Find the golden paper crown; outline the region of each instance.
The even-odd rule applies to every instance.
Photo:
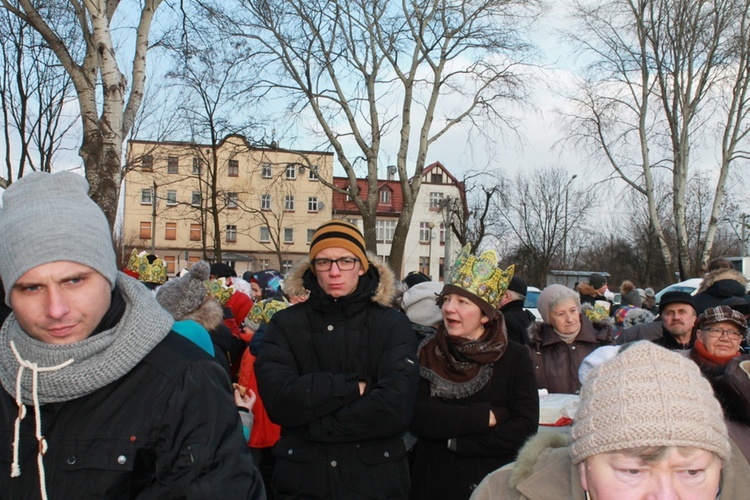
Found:
[[[214,280],[208,280],[204,282],[207,292],[223,306],[224,306],[234,292],[234,288],[230,285],[227,284],[227,279],[222,277]]]
[[[152,262],[148,261],[149,254],[145,251],[138,253],[136,249],[133,249],[127,265],[125,271],[128,274],[143,282],[148,283],[164,284],[167,280],[167,269],[165,264],[161,259],[157,258]]]
[[[272,299],[266,299],[255,303],[252,308],[247,317],[247,322],[249,322],[251,329],[256,330],[260,325],[268,323],[276,312],[287,308],[291,304],[285,299],[281,299],[276,298]]]
[[[462,248],[455,261],[450,274],[445,284],[461,288],[475,295],[497,309],[503,295],[506,291],[514,272],[514,265],[509,266],[505,271],[497,266],[498,258],[496,252],[492,250],[485,251],[478,258],[470,253],[470,245],[468,244]]]

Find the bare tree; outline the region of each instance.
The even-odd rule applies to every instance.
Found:
[[[349,181],[348,191],[328,185],[339,192],[352,195],[363,218],[366,244],[375,249],[378,169],[383,162],[396,164],[404,198],[403,210],[395,231],[389,262],[400,268],[407,234],[429,147],[458,123],[483,124],[488,122],[513,126],[502,106],[523,100],[522,62],[530,46],[524,42],[522,23],[534,16],[537,0],[503,0],[415,2],[321,0],[255,0],[239,2],[214,2],[207,0],[202,3],[218,26],[251,40],[265,71],[255,90],[264,98],[281,97],[287,105],[288,116],[299,121],[315,119],[310,132],[332,147]],[[366,200],[357,196],[357,177],[364,173],[370,186]],[[393,152],[384,151],[384,141],[391,133],[398,138]]]
[[[39,33],[71,78],[77,95],[82,122],[83,137],[79,153],[83,160],[91,196],[103,210],[111,225],[114,225],[117,210],[122,173],[123,143],[130,131],[143,96],[146,71],[146,57],[149,46],[149,34],[154,15],[163,0],[144,0],[138,8],[120,9],[120,16],[138,15],[134,21],[135,41],[129,80],[118,65],[116,47],[112,31],[112,21],[122,2],[99,0],[76,0],[35,3],[30,0],[0,0],[0,5]],[[75,40],[83,40],[83,50],[76,50]]]
[[[747,129],[750,41],[747,30],[750,17],[750,4],[744,0],[722,0],[715,2],[698,2],[679,0],[614,0],[603,3],[574,2],[575,16],[579,23],[568,35],[591,61],[578,93],[571,98],[575,109],[565,115],[569,122],[570,138],[587,147],[594,157],[604,160],[616,175],[645,197],[648,203],[650,222],[659,240],[664,261],[670,274],[677,269],[683,278],[705,263],[710,255],[730,167],[746,156],[741,147],[746,144]],[[687,218],[686,188],[692,172],[693,150],[701,147],[716,151],[718,160],[713,181],[711,210],[706,215],[706,231],[699,250],[692,253]],[[658,169],[669,171],[676,249],[672,250],[657,212],[656,183]]]

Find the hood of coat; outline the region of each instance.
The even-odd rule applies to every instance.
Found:
[[[377,286],[372,295],[371,301],[387,307],[391,305],[397,293],[396,280],[395,275],[388,265],[380,261],[374,254],[367,252],[367,257],[370,263],[370,270],[364,275],[366,276],[376,272],[378,281]],[[311,270],[311,264],[309,258],[305,258],[293,267],[286,276],[282,287],[288,296],[303,295],[306,289],[305,282],[305,278],[315,280]]]
[[[743,295],[747,285],[747,280],[743,274],[736,270],[718,269],[705,274],[702,282],[696,293],[700,293],[705,292],[711,288],[715,289],[717,285],[722,288],[730,288],[738,290],[740,288],[731,282],[736,282],[741,286],[742,290],[739,295]]]
[[[520,483],[529,478],[533,474],[540,456],[544,452],[550,449],[564,448],[569,446],[571,442],[570,436],[566,433],[562,432],[539,432],[527,441],[519,451],[509,482],[510,486],[515,489]]]
[[[209,298],[196,309],[179,320],[192,320],[198,323],[210,332],[215,329],[223,323],[224,312],[223,308],[216,300]],[[240,323],[244,318],[239,319]]]

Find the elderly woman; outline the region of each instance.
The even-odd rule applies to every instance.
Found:
[[[472,491],[487,473],[514,460],[519,448],[537,429],[539,410],[538,394],[528,353],[522,345],[508,341],[503,318],[496,308],[512,275],[496,267],[497,260],[494,251],[485,252],[479,258],[469,255],[466,246],[459,256],[451,274],[437,300],[443,319],[434,335],[427,337],[420,346],[418,354],[421,370],[420,385],[411,430],[418,438],[413,465],[411,499],[468,499]]]
[[[750,356],[741,353],[740,344],[747,334],[747,323],[743,314],[724,305],[706,309],[696,320],[697,336],[694,346],[690,352],[690,357],[699,367],[712,386],[725,414],[730,435],[742,450],[746,458],[750,461]]]
[[[532,324],[529,330],[530,342],[528,346],[534,367],[538,387],[552,393],[578,394],[580,387],[578,371],[583,359],[600,346],[613,344],[613,331],[610,323],[593,323],[582,313],[579,295],[573,290],[561,285],[555,284],[545,288],[540,295],[538,301],[538,310],[544,322]]]

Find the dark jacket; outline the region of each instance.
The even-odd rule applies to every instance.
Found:
[[[741,297],[750,300],[746,293],[747,279],[739,271],[733,270],[720,269],[710,272],[705,275],[703,280],[694,297],[696,312],[700,314],[708,308],[721,305],[724,300],[731,297]]]
[[[630,328],[624,329],[616,339],[615,343],[619,345],[639,340],[650,340],[652,341],[662,337],[665,333],[663,329],[663,323],[659,320],[647,323],[641,323],[634,325]]]
[[[45,404],[41,408],[42,429],[49,447],[43,461],[48,494],[51,499],[84,498],[233,498],[264,498],[263,489],[244,442],[237,411],[228,386],[229,380],[223,369],[201,349],[180,335],[171,332],[124,377],[86,396],[66,402]],[[0,495],[4,498],[39,498],[39,484],[33,407],[27,406],[28,414],[21,422],[20,455],[21,477],[11,479],[10,472],[14,420],[19,411],[15,401],[4,391],[0,391]],[[204,425],[208,414],[212,426]]]
[[[255,363],[259,391],[271,419],[282,427],[281,438],[273,448],[275,459],[274,479],[275,493],[282,498],[404,498],[408,494],[409,478],[406,450],[402,438],[411,419],[419,378],[416,356],[416,337],[406,316],[388,306],[395,292],[395,278],[390,270],[371,256],[371,265],[352,294],[336,300],[322,291],[306,260],[292,270],[285,281],[285,288],[292,295],[305,288],[311,291],[310,298],[305,302],[276,313],[269,324],[263,347]],[[364,395],[360,395],[358,384],[361,380],[367,383]]]
[[[598,301],[602,301],[610,303],[610,316],[614,311],[613,302],[611,301],[601,294],[588,283],[582,283],[578,285],[577,290],[579,292],[580,300],[583,305],[587,303],[593,305]]]
[[[514,341],[525,346],[528,342],[528,328],[535,320],[534,315],[523,308],[524,300],[516,300],[506,303],[500,310],[504,317],[509,341]]]
[[[413,472],[411,499],[448,499],[455,500],[468,499],[474,489],[488,473],[514,460],[518,451],[525,441],[537,431],[539,415],[539,398],[532,367],[526,347],[510,341],[505,353],[493,366],[492,377],[487,385],[471,396],[459,399],[449,399],[430,396],[429,382],[422,377],[411,431],[418,436]],[[497,425],[489,428],[489,410],[499,408],[507,410],[507,415],[503,418],[498,415]],[[455,452],[447,448],[447,441],[455,438]]]
[[[577,337],[571,344],[567,344],[553,329],[549,324],[537,323],[531,326],[529,333],[530,343],[528,347],[534,367],[537,384],[540,389],[547,389],[549,393],[579,394],[580,384],[578,377],[578,371],[583,359],[600,346],[613,344],[613,330],[609,324],[593,324],[585,315],[581,314],[581,329]]]

